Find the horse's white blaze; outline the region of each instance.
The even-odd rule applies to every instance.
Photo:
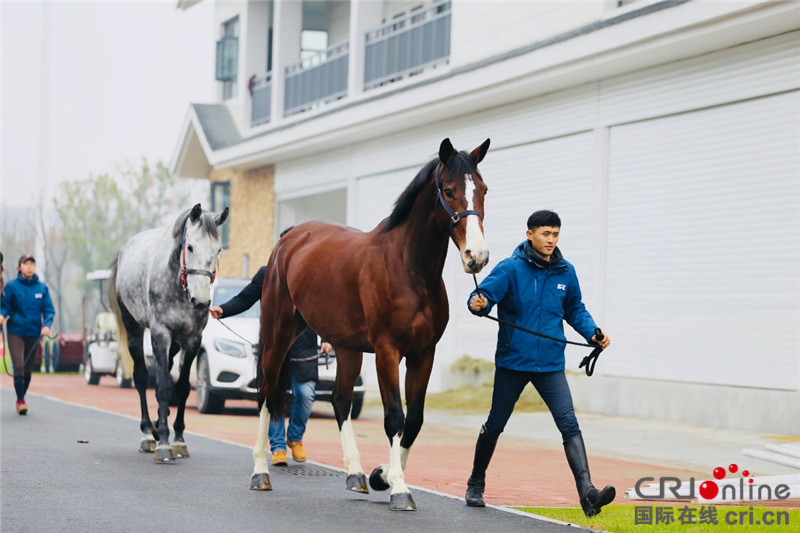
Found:
[[[473,271],[469,266],[472,261],[483,265],[488,262],[489,252],[485,237],[480,227],[478,215],[468,215],[466,218],[466,239],[464,248],[461,255],[462,261],[465,271],[469,273]],[[475,190],[475,186],[473,178],[471,174],[465,174],[465,186],[466,184],[465,197],[467,200],[467,210],[473,210],[473,199]]]
[[[350,415],[341,426],[340,435],[343,452],[343,460],[345,468],[349,474],[363,474],[364,470],[360,462],[360,455],[357,447],[353,428]]]
[[[268,455],[267,451],[268,439],[269,413],[265,402],[262,407],[260,412],[258,433],[256,443],[253,449],[254,467],[254,474],[269,473],[268,466]]]
[[[401,447],[400,443],[401,439],[401,435],[396,435],[392,438],[390,450],[390,458],[389,467],[387,475],[387,481],[391,487],[391,494],[406,493],[410,492],[404,480],[404,469],[408,454],[408,449]]]

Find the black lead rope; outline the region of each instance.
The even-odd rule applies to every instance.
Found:
[[[593,348],[591,354],[583,358],[579,365],[579,369],[585,367],[585,371],[587,376],[593,375],[595,365],[599,356],[603,349],[599,344],[593,343],[580,343],[563,339],[557,338],[525,328],[502,319],[491,316],[487,314],[482,316],[494,321],[525,332],[536,336],[561,343]],[[597,340],[601,341],[604,337],[600,328],[596,328],[594,333]],[[478,295],[482,297],[475,273],[473,277]]]

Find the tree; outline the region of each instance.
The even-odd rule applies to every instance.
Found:
[[[153,169],[143,157],[138,164],[128,162],[115,168],[114,172],[91,176],[85,181],[61,182],[58,193],[54,200],[55,209],[62,223],[62,234],[65,239],[71,259],[79,265],[84,275],[94,270],[108,268],[126,239],[142,230],[162,225],[166,215],[173,215],[187,207],[188,195],[181,190],[181,184],[175,181],[164,164],[158,161]],[[80,283],[85,286],[83,278]]]

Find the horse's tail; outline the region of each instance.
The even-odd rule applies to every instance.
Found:
[[[108,298],[117,323],[118,341],[118,352],[122,365],[123,374],[126,379],[130,379],[133,374],[134,363],[128,347],[127,331],[124,325],[121,309],[116,290],[116,280],[117,276],[118,256],[111,265],[111,273],[108,280]]]
[[[283,420],[286,415],[289,405],[289,392],[292,384],[291,363],[288,353],[282,364],[278,378],[278,382],[275,387],[270,384],[261,387],[262,394],[265,398],[271,421]],[[263,369],[261,373],[263,379]]]

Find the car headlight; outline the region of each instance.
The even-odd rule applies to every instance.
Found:
[[[238,358],[246,358],[246,349],[243,343],[221,338],[216,338],[213,343],[214,347],[218,352]]]

